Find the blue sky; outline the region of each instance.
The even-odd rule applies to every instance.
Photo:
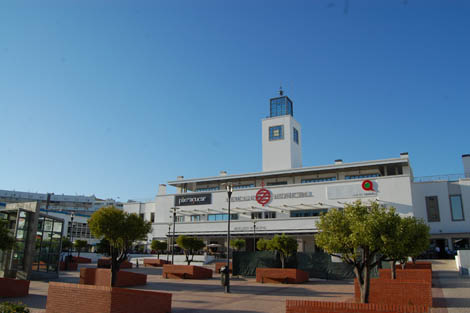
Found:
[[[469,126],[470,106],[470,2],[465,0],[310,1],[47,1],[1,1],[0,7],[0,189],[90,195],[127,199],[150,199],[155,195],[158,185],[183,174],[186,178],[213,176],[226,169],[230,174],[261,171],[261,119],[269,114],[269,98],[275,96],[281,82],[287,94],[294,102],[294,116],[302,124],[303,166],[330,164],[339,157],[348,162],[394,157],[405,151],[409,152],[415,176],[463,172],[460,155],[470,152]]]

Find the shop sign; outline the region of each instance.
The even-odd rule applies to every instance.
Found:
[[[212,194],[208,193],[206,194],[199,194],[183,195],[179,195],[175,196],[175,200],[174,205],[177,206],[201,205],[203,205],[212,204]]]
[[[349,184],[345,184],[330,186],[327,187],[327,196],[329,200],[340,199],[360,198],[367,197],[373,197],[377,196],[377,191],[376,187],[373,182],[369,180],[366,180],[361,183]]]

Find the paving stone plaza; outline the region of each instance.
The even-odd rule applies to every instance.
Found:
[[[135,289],[169,292],[173,294],[172,307],[172,312],[180,313],[189,312],[205,312],[212,313],[233,312],[252,313],[256,312],[277,313],[285,313],[285,299],[300,299],[342,302],[352,302],[354,295],[353,280],[329,280],[311,279],[306,283],[298,285],[260,284],[253,278],[234,277],[231,282],[231,294],[225,294],[221,285],[219,274],[215,274],[213,279],[206,280],[175,280],[162,278],[160,268],[136,268],[128,271],[147,274],[147,285],[139,287]],[[470,312],[470,279],[460,278],[455,268],[455,260],[433,260],[433,313],[456,312]],[[29,296],[22,298],[4,299],[0,301],[18,301],[28,305],[33,313],[45,312],[48,283],[43,281],[31,281]],[[78,283],[79,279],[79,271],[72,272],[61,272],[60,277],[55,281]],[[84,264],[79,267],[95,267],[95,264]]]

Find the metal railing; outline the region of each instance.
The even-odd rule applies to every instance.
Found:
[[[412,182],[423,182],[442,181],[458,181],[459,179],[466,178],[470,178],[470,173],[462,173],[458,174],[447,174],[428,176],[414,177]]]

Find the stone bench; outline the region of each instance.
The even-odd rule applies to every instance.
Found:
[[[163,265],[167,264],[171,264],[171,262],[169,261],[164,260],[160,259],[149,259],[147,258],[143,260],[145,268],[146,267],[148,266],[153,267],[163,267]]]
[[[29,280],[25,280],[10,278],[0,278],[0,298],[7,297],[23,297],[28,296],[29,292],[30,281]]]
[[[286,313],[429,313],[429,308],[423,305],[406,305],[390,304],[356,303],[334,302],[313,301],[307,300],[286,300]]]
[[[109,269],[85,268],[80,269],[80,284],[102,286],[111,286],[111,270]],[[147,275],[143,274],[124,271],[118,271],[117,276],[115,287],[133,286],[144,285],[147,283]]]

